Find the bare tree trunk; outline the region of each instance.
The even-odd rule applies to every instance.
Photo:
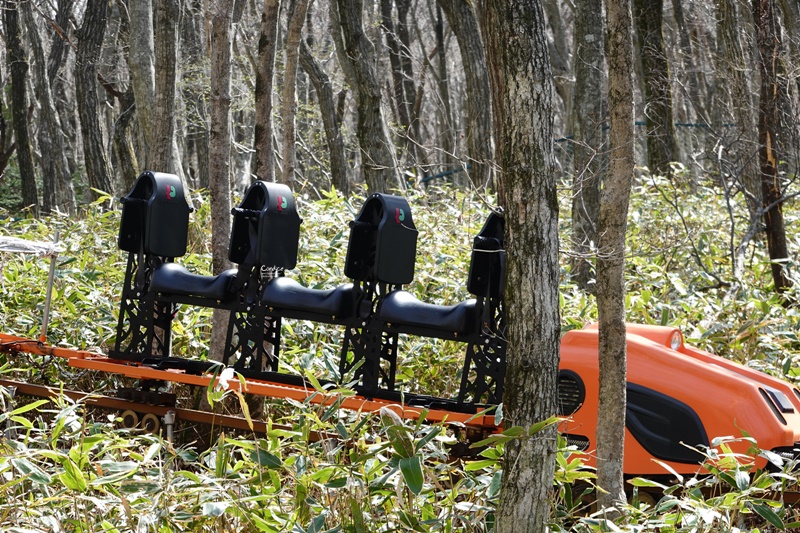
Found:
[[[209,159],[208,154],[209,136],[207,118],[206,100],[204,96],[204,86],[200,84],[186,84],[183,93],[183,99],[187,109],[187,143],[189,152],[188,156],[194,163],[189,165],[195,187],[209,188]],[[183,21],[181,45],[184,59],[183,77],[188,75],[195,79],[205,79],[207,72],[205,64],[206,50],[205,19],[203,11],[203,0],[192,0],[185,6],[186,12]]]
[[[439,145],[444,153],[440,160],[447,166],[451,165],[455,149],[454,128],[449,87],[450,82],[447,71],[447,60],[444,35],[444,25],[441,5],[437,1],[436,10],[436,18],[434,30],[436,38],[438,69],[438,75],[437,86],[441,107],[439,111],[441,115],[440,122]]]
[[[571,107],[573,100],[571,93],[573,83],[570,77],[570,67],[569,63],[570,55],[567,36],[567,31],[560,8],[561,2],[557,0],[543,0],[543,6],[553,37],[549,47],[556,91],[564,105],[564,117],[568,117],[572,114]],[[575,4],[576,10],[579,5]]]
[[[605,131],[607,107],[605,74],[604,23],[602,0],[586,0],[576,4],[575,21],[575,58],[573,62],[575,69],[574,103],[571,107],[573,111],[571,119],[574,142],[573,169],[574,173],[572,203],[573,243],[577,255],[573,262],[572,277],[582,290],[594,293],[595,287],[592,263],[589,258],[597,244],[597,223],[601,183],[607,164],[607,136]]]
[[[283,158],[282,181],[286,184],[293,184],[296,164],[295,143],[295,121],[297,109],[296,88],[298,60],[298,49],[302,36],[301,32],[305,21],[308,5],[308,0],[293,0],[294,8],[289,15],[289,19],[285,45],[285,57],[282,108],[281,112],[283,125]]]
[[[231,97],[231,70],[232,20],[234,0],[211,0],[208,7],[211,20],[211,29],[209,37],[209,48],[211,52],[211,117],[209,153],[211,182],[212,261],[214,274],[219,274],[230,266],[227,256],[230,235],[231,190],[230,186],[231,166],[231,121],[230,117]],[[227,311],[215,309],[212,318],[212,335],[209,358],[220,361],[224,352],[228,315]]]
[[[39,145],[41,154],[43,191],[43,208],[46,213],[55,207],[67,213],[74,214],[77,208],[68,163],[65,156],[66,149],[59,119],[50,88],[47,72],[44,52],[30,2],[22,2],[21,6],[23,19],[28,30],[28,36],[33,55],[34,79],[35,91],[39,99],[41,125],[39,129]]]
[[[340,124],[336,111],[333,91],[330,80],[313,56],[307,45],[301,41],[300,48],[300,61],[303,68],[306,72],[315,88],[325,131],[331,166],[331,177],[332,183],[344,196],[348,196],[350,192],[350,186],[347,173],[347,167],[344,150],[344,146]]]
[[[332,9],[338,9],[339,20],[341,27],[333,30],[342,32],[343,41],[345,48],[344,56],[354,77],[354,85],[357,89],[357,104],[358,110],[357,131],[361,152],[363,175],[370,192],[384,192],[394,186],[402,189],[404,185],[398,174],[393,145],[389,140],[381,106],[381,91],[375,64],[376,59],[374,47],[364,31],[362,20],[362,0],[337,0]]]
[[[492,155],[494,148],[492,140],[492,112],[489,81],[486,59],[476,16],[471,4],[462,0],[437,0],[441,7],[458,41],[466,80],[466,105],[467,125],[465,133],[468,157],[471,167],[469,174],[476,186],[485,186],[492,178]]]
[[[259,179],[271,182],[275,181],[275,162],[272,141],[273,134],[272,115],[273,104],[272,97],[274,78],[274,63],[277,44],[277,28],[280,4],[280,0],[264,0],[264,7],[261,20],[261,31],[258,44],[258,67],[256,71],[256,81],[255,122],[253,147],[254,153],[251,166],[251,173],[255,179]]]
[[[167,171],[183,177],[175,135],[177,71],[178,31],[179,9],[178,0],[157,0],[155,4],[154,75],[154,108],[152,108],[155,145],[150,147],[152,159],[153,169]]]
[[[3,20],[6,37],[7,57],[11,81],[11,99],[12,123],[15,139],[17,158],[21,181],[21,194],[24,207],[30,207],[33,213],[38,217],[39,203],[28,126],[27,80],[28,72],[28,63],[22,43],[22,34],[16,0],[5,0],[3,6]]]
[[[9,135],[6,121],[4,115],[4,104],[2,96],[2,92],[0,92],[0,180],[2,180],[5,169],[9,163],[12,155],[15,151],[16,146]],[[0,67],[0,79],[2,79],[2,70]]]
[[[507,286],[515,288],[506,292],[508,315],[508,356],[503,401],[506,424],[526,427],[555,415],[560,331],[558,280],[558,207],[553,155],[552,76],[545,32],[544,17],[540,0],[481,0],[482,28],[491,73],[497,160],[501,174],[500,199],[506,211]],[[500,532],[544,532],[550,510],[548,492],[553,483],[556,431],[552,426],[532,437],[509,442],[506,447],[496,530]]]
[[[735,130],[732,140],[725,148],[729,149],[733,158],[730,173],[738,176],[746,195],[747,204],[752,218],[756,216],[762,204],[761,182],[757,162],[758,143],[757,134],[752,127],[756,120],[748,77],[749,62],[740,35],[741,16],[737,11],[737,3],[733,0],[716,0],[716,9],[718,53],[716,68],[719,77],[723,73],[728,73],[718,81],[717,86],[730,88],[730,99],[727,103],[731,108]]]
[[[647,126],[647,135],[648,165],[652,173],[671,174],[670,163],[677,159],[678,151],[675,138],[671,89],[669,77],[669,66],[664,49],[662,30],[662,22],[663,0],[633,0],[633,12],[636,24],[643,76],[641,81],[645,110],[645,119]]]
[[[786,92],[785,79],[782,75],[779,55],[781,47],[781,32],[776,15],[773,0],[753,0],[753,9],[756,32],[757,60],[761,77],[761,85],[758,124],[759,155],[763,200],[765,229],[767,237],[769,255],[772,262],[772,272],[776,291],[785,292],[792,284],[785,271],[784,264],[789,256],[782,207],[782,189],[778,169],[780,161],[786,157],[782,152],[782,142],[780,129],[779,102],[782,93]]]
[[[610,117],[610,163],[601,195],[598,223],[597,298],[599,325],[599,411],[597,431],[597,462],[598,486],[603,490],[598,492],[598,504],[606,509],[625,501],[623,474],[623,458],[626,406],[626,346],[624,270],[625,262],[625,240],[630,192],[634,172],[633,61],[632,22],[630,0],[606,0],[608,68],[608,101]]]
[[[97,65],[105,33],[108,10],[107,2],[91,2],[86,8],[83,21],[77,32],[78,43],[76,62],[76,81],[77,103],[84,150],[84,158],[90,187],[113,195],[112,175],[101,130],[98,112],[97,79]],[[91,194],[95,198],[100,197],[96,191]]]

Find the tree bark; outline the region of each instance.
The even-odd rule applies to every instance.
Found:
[[[277,27],[279,12],[280,0],[265,0],[261,21],[261,31],[258,44],[258,67],[256,71],[255,110],[255,122],[253,147],[254,153],[251,165],[251,173],[253,178],[271,182],[275,182],[275,160],[272,142],[273,134],[272,114],[273,104],[272,96],[274,79],[274,63],[277,46]]]
[[[465,134],[468,154],[466,158],[470,165],[469,174],[474,184],[479,187],[487,185],[491,181],[494,144],[492,140],[492,111],[489,80],[485,52],[474,9],[470,3],[462,0],[438,0],[439,3],[458,42],[466,81],[466,127]]]
[[[297,110],[296,85],[299,54],[298,49],[302,35],[302,29],[305,21],[308,5],[308,0],[293,0],[294,8],[289,15],[289,20],[286,37],[282,107],[281,113],[283,125],[283,159],[282,182],[286,184],[293,184],[296,164],[295,141],[295,122]]]
[[[555,414],[560,332],[558,244],[558,207],[552,148],[553,134],[552,77],[541,2],[537,0],[481,0],[482,27],[492,85],[495,137],[497,141],[497,160],[501,174],[500,199],[505,209],[507,264],[508,353],[503,402],[506,424],[528,427]],[[548,492],[552,485],[555,462],[556,431],[552,426],[531,437],[510,442],[506,446],[496,529],[499,533],[523,531],[544,532],[549,513]]]
[[[671,89],[669,75],[669,64],[665,53],[662,32],[662,22],[663,0],[633,0],[633,12],[637,31],[636,33],[640,52],[643,77],[641,81],[645,112],[648,167],[652,172],[667,175],[671,174],[670,163],[677,159],[678,152],[675,138]]]
[[[209,48],[211,52],[211,85],[210,89],[211,117],[209,145],[211,210],[212,234],[212,261],[214,274],[219,274],[229,267],[227,255],[230,237],[231,185],[231,121],[230,117],[231,97],[231,70],[232,20],[234,0],[212,0],[208,7],[211,23]],[[227,311],[215,309],[212,316],[212,336],[209,357],[219,362],[224,352],[228,315]]]
[[[87,5],[82,23],[77,32],[78,41],[75,76],[76,80],[77,102],[84,153],[85,164],[90,186],[97,191],[113,194],[112,175],[99,122],[97,88],[97,62],[99,58],[106,27],[107,15],[107,2],[92,2]],[[92,191],[92,198],[99,198],[99,193]]]
[[[575,21],[575,58],[573,62],[575,70],[575,83],[573,93],[574,102],[571,107],[573,111],[571,119],[574,142],[573,163],[573,188],[572,201],[573,245],[577,254],[572,263],[572,278],[582,290],[594,293],[596,288],[590,257],[597,244],[597,222],[599,206],[600,188],[607,165],[607,135],[605,130],[607,113],[604,22],[602,0],[586,0],[576,4]]]
[[[38,96],[41,125],[39,129],[39,145],[41,154],[43,191],[43,208],[46,213],[55,207],[66,213],[75,214],[77,207],[69,167],[65,156],[66,148],[58,115],[54,102],[48,79],[44,52],[30,2],[21,3],[23,19],[28,30],[28,36],[33,55],[34,79],[35,92]]]
[[[437,90],[441,106],[439,110],[440,117],[439,146],[443,152],[440,160],[446,168],[451,165],[455,150],[453,117],[449,87],[450,81],[448,76],[446,48],[444,34],[444,24],[441,5],[437,1],[436,10],[436,19],[434,29],[436,39],[438,70]]]
[[[10,73],[11,89],[11,97],[12,125],[15,137],[16,150],[21,182],[21,194],[23,206],[31,209],[35,216],[38,216],[39,204],[28,125],[28,108],[27,89],[28,63],[22,40],[22,34],[16,0],[5,0],[3,7],[3,19],[6,36],[7,58]]]
[[[183,20],[181,46],[182,44],[182,55],[185,59],[182,74],[184,78],[199,81],[194,83],[185,83],[183,93],[183,99],[186,107],[187,123],[186,141],[188,148],[185,158],[190,160],[188,165],[194,186],[200,188],[209,188],[209,136],[207,120],[207,105],[205,97],[205,82],[208,74],[205,60],[206,52],[205,17],[203,11],[203,0],[191,0],[185,6],[186,14]]]
[[[786,90],[786,85],[779,56],[781,48],[781,32],[776,15],[773,0],[753,0],[753,9],[756,33],[757,59],[761,78],[758,124],[759,157],[762,189],[765,227],[769,254],[772,264],[772,273],[776,291],[785,293],[793,284],[785,272],[784,264],[788,258],[788,249],[782,207],[782,188],[778,168],[781,160],[785,159],[780,132],[779,100]]]
[[[343,140],[340,123],[337,115],[332,86],[330,80],[313,56],[305,42],[300,43],[300,61],[303,68],[306,72],[315,88],[323,122],[329,154],[331,170],[331,181],[335,188],[344,196],[348,196],[350,192],[350,186],[347,173],[347,165],[345,157]]]
[[[154,70],[154,96],[153,121],[155,146],[151,146],[153,169],[158,170],[162,169],[180,176],[184,182],[175,133],[176,122],[175,116],[177,76],[178,28],[180,9],[177,0],[156,0],[155,7]]]
[[[757,122],[749,81],[750,64],[740,34],[741,19],[735,0],[716,0],[716,9],[718,53],[716,59],[716,69],[719,80],[717,84],[730,97],[726,103],[732,112],[735,132],[724,146],[733,159],[729,173],[738,177],[744,191],[751,217],[756,217],[762,205],[761,183],[757,161],[758,144],[757,133],[751,126]],[[749,13],[745,11],[742,15]]]
[[[404,185],[397,171],[394,148],[388,136],[381,106],[382,102],[380,86],[376,71],[374,46],[364,32],[362,20],[362,0],[337,0],[333,9],[337,9],[341,27],[333,31],[341,31],[345,48],[345,58],[354,77],[353,81],[357,89],[357,134],[361,151],[361,162],[362,172],[370,193],[375,192],[385,192],[394,186],[403,189]]]
[[[629,199],[634,170],[633,61],[632,22],[630,0],[606,0],[608,81],[608,100],[610,119],[610,163],[601,195],[598,223],[599,242],[597,264],[597,301],[599,325],[599,411],[597,431],[597,463],[598,485],[604,491],[598,491],[598,505],[606,509],[625,501],[623,474],[623,459],[626,405],[626,346],[624,270],[625,262],[625,240]]]

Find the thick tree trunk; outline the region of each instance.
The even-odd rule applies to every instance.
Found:
[[[7,61],[9,66],[11,85],[11,116],[16,146],[17,160],[21,182],[21,194],[23,206],[31,208],[34,214],[38,217],[39,203],[35,177],[35,173],[28,127],[28,108],[27,89],[28,63],[22,41],[22,33],[16,0],[6,0],[3,4],[3,18],[7,50]]]
[[[497,160],[501,174],[501,202],[505,209],[507,262],[508,356],[503,401],[506,425],[526,428],[557,413],[556,391],[559,357],[560,319],[559,315],[558,210],[553,154],[552,81],[542,7],[539,0],[482,0],[482,27],[492,85]],[[556,430],[551,427],[533,437],[510,442],[506,447],[496,529],[499,533],[523,531],[544,532],[549,513],[548,492],[552,485],[555,462]]]
[[[357,134],[361,151],[361,160],[362,172],[370,192],[384,192],[394,187],[402,189],[404,185],[398,174],[393,145],[389,140],[381,106],[382,102],[380,86],[376,71],[376,56],[373,44],[364,32],[362,20],[362,0],[337,0],[332,9],[338,9],[339,20],[341,27],[333,30],[342,32],[346,60],[354,77],[353,81],[357,90]]]
[[[633,0],[633,12],[636,25],[643,77],[641,83],[645,110],[644,110],[647,132],[647,161],[651,172],[667,175],[671,173],[670,163],[677,160],[678,152],[674,129],[671,88],[669,76],[669,65],[664,48],[662,25],[663,0]]]
[[[293,184],[296,164],[295,141],[295,121],[297,110],[296,88],[298,60],[298,49],[301,39],[303,25],[305,21],[308,5],[308,0],[294,0],[294,10],[290,13],[285,45],[285,56],[282,107],[281,111],[283,127],[283,159],[282,182],[286,184]]]
[[[586,0],[576,4],[575,21],[575,75],[571,123],[574,138],[572,214],[573,232],[573,244],[576,254],[573,264],[572,278],[583,291],[595,292],[593,268],[590,258],[597,244],[597,223],[601,182],[607,166],[607,135],[605,130],[607,110],[605,64],[605,31],[602,0]]]
[[[0,180],[2,180],[4,172],[10,161],[11,157],[15,151],[16,146],[9,134],[8,127],[4,114],[4,107],[5,107],[2,95],[0,91]],[[2,79],[2,68],[0,68],[0,79]]]
[[[215,0],[210,2],[208,8],[211,19],[211,26],[209,48],[211,52],[211,85],[210,89],[211,117],[209,154],[211,182],[212,261],[214,274],[219,274],[230,266],[227,256],[230,237],[231,185],[231,121],[230,117],[231,97],[231,61],[233,0]],[[227,329],[228,313],[223,310],[214,310],[212,318],[212,334],[209,357],[215,360],[221,360],[224,350]]]
[[[94,2],[87,5],[81,26],[77,32],[78,41],[75,76],[76,80],[77,102],[84,153],[85,164],[90,186],[94,189],[113,194],[112,175],[106,152],[98,114],[97,75],[97,65],[105,33],[108,9],[106,2]],[[92,192],[93,199],[99,197],[98,192]]]
[[[66,148],[58,115],[52,95],[48,78],[44,52],[30,2],[22,2],[22,13],[28,32],[28,36],[33,54],[34,80],[35,91],[39,99],[39,109],[41,124],[39,130],[39,144],[41,156],[43,191],[43,206],[45,213],[56,207],[65,213],[74,214],[77,208],[69,167],[65,156]]]
[[[350,186],[348,178],[343,139],[340,125],[336,110],[332,86],[328,77],[317,62],[306,44],[301,41],[300,48],[300,62],[314,86],[319,104],[328,147],[331,169],[331,181],[335,188],[345,196],[350,194]]]
[[[474,10],[471,4],[462,0],[437,0],[441,7],[458,41],[466,82],[466,130],[467,160],[470,165],[469,175],[476,186],[482,187],[488,184],[492,176],[492,163],[494,146],[492,140],[492,112],[488,72],[484,48]]]
[[[68,36],[69,26],[74,0],[60,0],[58,4],[55,21],[57,29],[55,30],[51,40],[51,44],[47,62],[47,77],[53,89],[57,85],[58,73],[61,68],[64,64],[69,51],[68,42]]]
[[[769,255],[772,262],[772,273],[776,291],[784,292],[793,285],[786,273],[784,264],[788,258],[788,249],[781,200],[783,195],[778,169],[780,162],[784,157],[780,127],[779,102],[786,89],[779,56],[781,47],[781,32],[776,15],[773,0],[753,0],[753,9],[756,32],[757,62],[759,67],[761,83],[758,124],[759,157],[763,199],[764,219]]]
[[[271,182],[275,181],[275,160],[272,142],[273,134],[272,114],[273,104],[272,96],[274,79],[274,63],[277,46],[277,28],[280,4],[280,0],[265,0],[261,21],[261,31],[258,44],[258,67],[256,71],[255,110],[255,122],[253,147],[254,153],[251,165],[251,173],[253,178]]]
[[[628,205],[634,169],[633,64],[632,23],[630,0],[606,0],[607,36],[606,46],[609,76],[608,83],[608,100],[610,119],[610,163],[601,195],[598,223],[597,298],[599,325],[599,411],[597,431],[598,485],[604,491],[598,491],[598,502],[601,508],[609,508],[625,501],[623,478],[623,450],[626,408],[626,344],[624,268]]]

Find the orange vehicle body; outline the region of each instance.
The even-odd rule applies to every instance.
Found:
[[[625,441],[624,472],[628,475],[656,475],[670,473],[659,461],[681,474],[692,474],[698,471],[702,455],[688,448],[707,446],[719,437],[739,438],[746,434],[755,439],[760,449],[795,455],[794,447],[800,446],[800,391],[792,385],[763,373],[685,344],[678,328],[627,324],[627,363],[628,403]],[[561,432],[582,440],[593,465],[596,440],[599,383],[598,368],[598,333],[596,325],[588,325],[584,329],[567,332],[561,341],[560,386],[567,379],[568,390],[575,389],[575,376],[579,377],[585,393],[582,401],[570,397],[577,409],[560,426]],[[731,443],[732,452],[746,454],[751,444],[748,440]],[[763,467],[767,460],[756,457],[756,466]],[[562,386],[559,398],[565,393]]]

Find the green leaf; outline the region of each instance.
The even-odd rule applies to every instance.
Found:
[[[785,530],[786,527],[782,519],[773,511],[767,505],[752,503],[753,509],[763,518],[780,530]]]
[[[30,479],[36,483],[40,484],[49,485],[52,481],[52,477],[42,470],[26,458],[20,458],[12,457],[10,460],[11,464],[24,476],[29,476]]]
[[[409,489],[416,495],[419,495],[422,490],[424,478],[420,456],[415,455],[411,457],[401,457],[398,465],[401,471],[404,480]]]
[[[61,465],[64,467],[64,472],[58,476],[62,483],[69,489],[81,492],[87,492],[88,486],[85,478],[79,467],[69,458],[65,458]]]
[[[283,466],[281,459],[277,456],[265,450],[259,448],[250,454],[251,461],[269,469],[277,469]]]

